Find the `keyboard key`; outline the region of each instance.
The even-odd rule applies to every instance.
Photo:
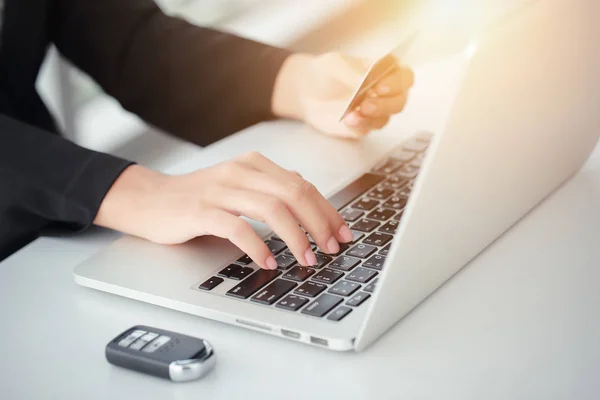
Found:
[[[403,167],[400,170],[395,173],[396,176],[407,179],[411,179],[415,178],[418,174],[420,169],[416,169],[410,166],[411,165],[407,165]]]
[[[386,259],[386,257],[380,254],[376,255],[374,255],[363,263],[362,266],[375,269],[378,270],[382,270]],[[387,255],[387,250],[386,253]]]
[[[404,150],[415,152],[423,152],[428,148],[429,144],[428,142],[419,141],[414,139],[410,141],[401,145]]]
[[[293,282],[288,281],[281,279],[277,279],[263,289],[258,292],[255,296],[251,298],[251,302],[252,301],[267,305],[272,305],[284,295],[290,291],[298,285]]]
[[[402,162],[394,159],[389,159],[374,168],[374,172],[385,174],[388,174],[386,175],[392,174],[402,166],[403,164]]]
[[[250,264],[252,261],[252,260],[248,255],[244,255],[236,261],[236,263],[244,265]]]
[[[285,255],[289,257],[295,257],[289,248],[283,252],[283,255]],[[312,244],[311,248],[314,252],[317,248],[317,247],[313,245]]]
[[[353,294],[357,290],[362,286],[358,283],[342,280],[337,283],[327,291],[330,293],[336,294],[344,296],[349,296]]]
[[[286,273],[283,277],[287,279],[290,279],[295,281],[302,282],[312,275],[317,271],[314,269],[298,265]]]
[[[355,243],[364,237],[365,235],[363,232],[351,230],[352,234],[353,234],[353,238],[352,243]]]
[[[246,299],[252,295],[264,286],[281,274],[281,272],[277,270],[272,270],[260,269],[226,293],[227,295],[238,298]]]
[[[291,311],[296,311],[299,309],[309,301],[308,299],[299,296],[293,295],[288,295],[275,305],[276,307]]]
[[[297,261],[293,256],[288,255],[284,253],[276,257],[275,259],[277,263],[278,267],[278,269],[285,270],[286,270],[293,266]]]
[[[245,278],[251,274],[254,270],[250,267],[246,267],[234,264],[230,264],[230,265],[222,270],[218,274],[219,276],[231,279],[237,280],[241,280]]]
[[[392,196],[388,201],[383,204],[383,207],[392,208],[398,210],[402,209],[405,207],[407,200],[406,198],[397,196]]]
[[[394,190],[389,188],[383,187],[378,187],[367,194],[367,196],[378,200],[385,200],[394,194]]]
[[[358,267],[347,275],[346,278],[351,281],[362,283],[366,283],[375,277],[378,273],[371,269],[360,267]]]
[[[326,268],[316,274],[312,279],[319,282],[327,284],[332,284],[342,277],[343,277],[344,273],[339,271],[334,270],[329,268]]]
[[[327,286],[316,282],[308,281],[303,284],[294,291],[294,293],[310,297],[315,297],[321,293],[321,292],[327,288]]]
[[[272,240],[274,240],[278,241],[283,242],[283,241],[278,235],[274,234],[271,237]]]
[[[392,158],[403,163],[409,162],[410,161],[415,157],[415,153],[411,151],[408,151],[401,149],[395,151],[391,154],[391,158]]]
[[[340,210],[373,187],[385,179],[385,177],[377,174],[367,173],[362,176],[329,198],[328,200],[336,210]]]
[[[346,306],[347,305],[354,307],[358,307],[359,306],[371,296],[370,294],[364,292],[360,292],[360,293],[355,294],[351,299],[346,302]]]
[[[316,254],[317,263],[314,267],[313,265],[312,268],[319,269],[323,267],[333,260],[333,258],[329,256],[317,253]]]
[[[379,208],[369,213],[367,217],[371,219],[381,221],[385,221],[392,217],[396,212],[395,210],[383,208]]]
[[[391,247],[391,243],[387,245],[382,249],[380,250],[378,254],[385,256],[387,256]]]
[[[345,256],[341,256],[334,261],[329,265],[332,268],[341,269],[339,270],[348,271],[350,270],[360,263],[360,260],[352,257]]]
[[[341,306],[328,315],[327,319],[332,321],[336,321],[336,322],[341,320],[346,316],[352,311],[352,310],[353,309],[345,306]]]
[[[278,254],[286,248],[286,245],[282,242],[275,240],[266,240],[265,243],[273,255],[277,255]]]
[[[416,168],[420,168],[425,157],[419,156],[415,158],[408,164],[412,167]]]
[[[389,159],[379,163],[379,165],[376,165],[373,171],[374,172],[376,172],[380,174],[384,174],[388,175],[392,174],[402,167],[403,162],[398,160],[395,160],[392,158]]]
[[[406,185],[406,186],[400,189],[396,194],[397,195],[395,196],[408,198],[410,195],[412,191],[412,186],[408,185]]]
[[[344,219],[345,221],[350,222],[354,222],[364,215],[364,212],[362,211],[357,210],[353,209],[347,209],[340,213],[340,214]]]
[[[372,254],[377,251],[376,247],[364,244],[358,244],[351,249],[346,253],[347,255],[362,258],[366,258],[370,256]]]
[[[224,281],[222,278],[216,277],[211,277],[199,286],[199,289],[209,291],[213,289]]]
[[[391,234],[395,234],[398,226],[399,225],[399,221],[392,220],[388,222],[385,225],[380,228],[379,229],[380,232]]]
[[[370,232],[377,228],[380,224],[380,223],[375,221],[364,219],[363,219],[353,225],[352,229],[365,232]]]
[[[393,236],[391,235],[379,232],[374,232],[376,233],[373,233],[364,240],[363,243],[366,244],[378,246],[384,246],[393,239]]]
[[[335,256],[336,256],[342,253],[348,249],[350,245],[351,244],[345,243],[339,243],[339,250],[338,252],[334,254],[322,251],[321,249],[318,249],[318,253],[319,251],[322,255],[326,255],[329,254]]]
[[[362,198],[362,199],[352,205],[352,207],[357,209],[369,211],[380,204],[379,201],[372,199],[366,198]]]
[[[322,317],[343,301],[343,299],[337,296],[333,296],[328,294],[324,294],[318,298],[301,311],[301,313],[312,316],[317,317]]]
[[[392,176],[381,185],[395,190],[399,189],[403,187],[408,184],[409,180],[405,178],[396,175]]]
[[[365,287],[364,290],[366,292],[373,293],[375,289],[376,283],[378,282],[378,278],[374,280],[371,283]]]
[[[394,215],[393,220],[400,221],[403,214],[404,213],[403,210],[395,216]]]

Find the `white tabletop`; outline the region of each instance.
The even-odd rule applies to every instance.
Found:
[[[71,277],[74,266],[119,236],[99,228],[71,238],[41,238],[0,264],[0,315],[1,327],[0,398],[5,399],[247,399],[551,399],[597,399],[600,395],[600,322],[596,312],[600,299],[600,153],[598,149],[576,177],[555,193],[364,353],[335,353],[77,286]],[[145,324],[208,339],[215,347],[218,358],[217,368],[203,380],[184,384],[175,384],[112,366],[104,360],[104,347],[116,334],[135,324]],[[444,64],[437,69],[420,71],[421,82],[406,116],[397,118],[389,129],[355,146],[379,146],[399,131],[409,132],[419,127],[438,130],[443,108],[432,108],[447,99],[433,78],[450,80],[449,68]],[[212,147],[184,155],[187,159],[169,169],[174,172],[210,163],[253,147],[280,162],[285,158],[274,153],[268,142],[274,131],[287,128],[289,123],[278,122],[251,129]],[[345,174],[323,176],[308,169],[301,171],[325,193]],[[292,144],[302,132],[286,137]],[[430,100],[434,92],[440,101]]]

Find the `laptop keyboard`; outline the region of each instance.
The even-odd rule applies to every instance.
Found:
[[[382,270],[403,212],[430,141],[431,135],[421,134],[402,145],[374,167],[370,172],[363,175],[328,199],[348,223],[354,236],[353,243],[340,244],[340,251],[334,255],[322,253],[308,236],[317,257],[317,265],[310,267],[300,266],[283,241],[274,233],[265,242],[274,255],[278,265],[278,270],[266,270],[258,268],[246,254],[198,286],[199,291],[210,291],[227,281],[238,281],[226,294],[230,297],[288,311],[336,322],[341,320],[368,300],[376,289],[379,274]]]

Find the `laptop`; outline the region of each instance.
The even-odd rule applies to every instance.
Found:
[[[347,176],[334,193],[325,193],[345,218],[355,234],[355,241],[335,255],[319,254],[317,267],[307,268],[299,266],[276,234],[264,236],[279,265],[278,271],[261,270],[229,242],[207,236],[180,246],[161,246],[126,235],[75,268],[74,278],[80,285],[326,349],[360,351],[368,347],[578,171],[596,145],[600,129],[600,45],[599,2],[584,0],[547,0],[535,2],[478,40],[444,128],[434,134],[418,132],[377,162],[363,165],[362,174]],[[327,160],[315,160],[316,165],[327,173]],[[336,145],[327,142],[333,153]]]

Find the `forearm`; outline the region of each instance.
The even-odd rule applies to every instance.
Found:
[[[180,19],[167,16],[150,0],[104,0],[98,1],[58,0],[55,41],[60,51],[91,76],[126,108],[158,128],[201,145],[205,145],[258,122],[272,118],[272,98],[275,81],[282,64],[290,52],[210,29],[194,26]]]
[[[53,223],[81,229],[91,224],[104,196],[114,181],[131,162],[82,148],[62,138],[9,118],[0,115],[0,214],[11,213],[18,214],[25,218],[34,218],[40,221],[40,226]]]

